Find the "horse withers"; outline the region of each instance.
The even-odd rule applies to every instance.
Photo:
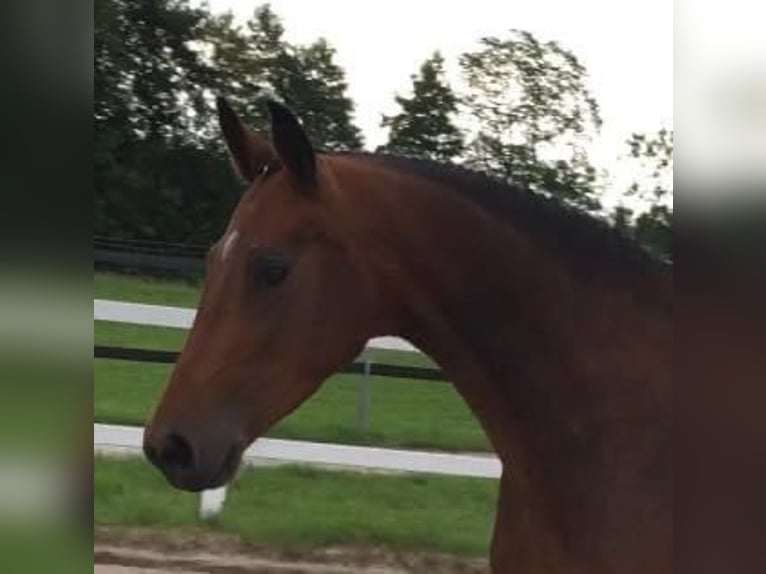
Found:
[[[232,477],[247,446],[314,393],[325,379],[355,358],[372,336],[395,335],[408,339],[435,359],[480,420],[504,466],[491,551],[493,573],[669,573],[673,561],[672,480],[672,274],[669,266],[655,260],[602,223],[545,197],[473,172],[428,161],[373,154],[315,152],[298,119],[283,105],[270,101],[271,141],[258,135],[243,124],[225,101],[218,99],[219,120],[234,166],[248,186],[223,235],[208,253],[206,277],[197,316],[168,385],[145,434],[145,453],[175,487],[196,491],[222,485]]]

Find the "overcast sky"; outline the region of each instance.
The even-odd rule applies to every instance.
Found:
[[[731,181],[760,183],[751,190],[761,193],[766,181],[766,35],[763,30],[766,19],[766,3],[749,0],[677,0],[676,8],[680,24],[676,35],[677,99],[681,132],[681,159],[686,193],[712,191],[724,196],[749,190],[731,185]],[[713,185],[711,190],[705,190],[710,181],[727,181],[725,193]]]
[[[468,1],[402,0],[272,0],[271,5],[284,22],[288,40],[306,44],[322,35],[336,48],[338,61],[347,73],[349,93],[356,105],[355,121],[363,131],[367,147],[371,149],[386,140],[386,132],[379,127],[381,114],[395,111],[394,93],[406,93],[410,85],[410,76],[435,49],[443,52],[454,80],[457,55],[475,48],[479,37],[490,35],[501,36],[512,28],[526,29],[544,40],[555,40],[575,53],[589,70],[591,90],[601,106],[604,123],[602,140],[594,147],[595,160],[600,164],[615,171],[618,156],[625,154],[624,140],[634,131],[652,132],[662,127],[673,127],[673,2],[666,0],[621,1],[615,0],[472,0]],[[241,20],[248,19],[258,2],[244,0],[207,0],[214,12],[230,10]]]

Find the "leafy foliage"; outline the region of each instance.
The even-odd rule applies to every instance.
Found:
[[[144,2],[121,0],[99,0],[96,5],[94,118],[95,124],[95,228],[98,235],[194,241],[207,240],[214,231],[216,219],[236,200],[236,190],[221,153],[207,150],[196,128],[200,121],[210,121],[211,117],[199,87],[209,79],[212,71],[201,54],[191,47],[206,27],[208,16],[204,11],[190,8],[183,0],[148,0]]]
[[[335,61],[335,50],[322,37],[306,47],[289,44],[284,38],[284,26],[269,4],[257,8],[242,31],[234,25],[231,15],[219,16],[212,25],[210,38],[213,64],[219,75],[216,82],[217,90],[226,94],[246,120],[257,129],[265,130],[267,126],[265,111],[254,96],[259,93],[268,93],[286,102],[300,112],[302,120],[312,141],[317,147],[328,150],[357,149],[362,145],[361,131],[352,123],[353,103],[346,95],[347,87],[344,72]]]
[[[469,165],[511,180],[534,191],[552,194],[565,201],[583,208],[594,210],[599,204],[597,197],[597,173],[590,163],[585,146],[602,125],[598,104],[588,91],[586,70],[575,56],[555,42],[541,42],[527,31],[512,31],[507,39],[492,37],[482,38],[480,50],[460,56],[460,64],[469,86],[464,98],[469,114],[477,121],[465,155]]]
[[[641,182],[634,182],[627,191],[626,197],[637,197],[648,206],[646,210],[637,214],[625,205],[618,207],[613,217],[619,226],[635,237],[638,241],[657,254],[668,259],[672,259],[673,197],[673,131],[663,128],[653,135],[633,133],[627,142],[631,157],[638,166]]]
[[[235,25],[231,15],[215,16],[200,8],[192,8],[186,0],[97,0],[95,7],[95,93],[94,112],[95,134],[95,229],[97,235],[209,244],[220,233],[241,190],[232,174],[218,133],[213,106],[214,93],[226,94],[256,127],[265,129],[265,112],[258,100],[259,93],[266,89],[300,109],[308,131],[317,147],[331,149],[360,147],[362,135],[352,122],[353,104],[345,94],[347,87],[342,69],[334,62],[335,52],[322,38],[308,46],[294,46],[285,41],[283,24],[267,4],[258,8],[243,29]]]
[[[463,151],[463,139],[461,133],[452,120],[458,109],[458,99],[444,78],[444,61],[441,55],[437,52],[423,63],[418,74],[412,76],[412,97],[397,96],[396,101],[401,110],[397,115],[383,117],[382,126],[390,128],[388,143],[379,149],[382,151],[413,157],[420,157],[443,161],[452,160]]]
[[[282,21],[268,4],[258,6],[244,25],[238,25],[231,14],[214,15],[183,0],[96,0],[94,16],[95,231],[97,235],[208,244],[219,234],[242,189],[232,173],[220,139],[213,104],[214,94],[225,94],[249,123],[264,132],[269,124],[257,97],[268,92],[299,110],[310,137],[317,148],[329,150],[359,149],[364,142],[353,120],[354,104],[347,94],[347,83],[332,46],[322,38],[304,46],[287,42]],[[483,38],[477,50],[461,55],[460,64],[467,87],[458,93],[446,82],[442,55],[434,53],[412,77],[412,95],[395,97],[399,112],[383,118],[382,125],[390,129],[385,151],[443,161],[457,161],[508,179],[537,192],[551,194],[582,209],[598,209],[599,178],[586,153],[587,145],[601,126],[600,109],[588,90],[586,69],[573,54],[554,42],[542,42],[528,32],[512,31],[505,38]],[[659,253],[670,257],[672,228],[672,131],[662,130],[653,135],[634,134],[628,142],[631,157],[645,175],[625,193],[641,198],[649,207],[637,214],[623,205],[613,213],[613,222]]]
[[[189,141],[194,136],[192,120],[194,114],[204,113],[204,103],[196,95],[197,87],[204,84],[208,70],[199,53],[191,47],[203,29],[207,18],[205,11],[190,8],[183,0],[146,0],[142,2],[132,2],[128,0],[99,0],[96,5],[95,62],[95,118],[98,126],[100,121],[119,120],[119,126],[129,137],[150,140],[164,140],[176,143]]]

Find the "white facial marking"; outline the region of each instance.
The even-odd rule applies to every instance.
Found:
[[[225,236],[221,252],[221,258],[224,262],[233,247],[236,243],[239,235],[238,230],[234,229]]]

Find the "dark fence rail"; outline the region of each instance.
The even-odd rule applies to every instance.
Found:
[[[381,364],[370,362],[356,362],[339,370],[340,373],[357,374],[394,378],[406,378],[419,380],[444,382],[445,378],[442,372],[437,369],[401,365]],[[179,353],[174,351],[94,345],[94,358],[113,359],[142,362],[169,364],[175,363]]]
[[[196,258],[204,258],[209,246],[197,244],[180,243],[152,240],[111,238],[103,236],[94,236],[94,247],[102,249],[116,251],[140,252],[170,255],[175,255]]]
[[[204,270],[204,263],[203,259],[171,255],[137,252],[107,250],[96,248],[94,252],[94,263],[96,267],[120,269],[135,271],[144,271],[149,273],[158,272],[163,272],[181,275],[201,275]]]
[[[205,270],[204,258],[207,250],[205,246],[138,240],[126,240],[101,237],[94,237],[94,268],[161,276],[168,275],[199,279]],[[357,419],[359,427],[365,431],[369,429],[371,404],[371,377],[400,378],[445,383],[445,377],[439,369],[376,363],[368,359],[355,362],[340,369],[339,373],[360,375],[357,403]],[[149,363],[174,364],[179,356],[177,351],[94,345],[94,358]]]
[[[200,245],[175,243],[145,240],[130,240],[118,239],[96,236],[94,240],[94,267],[99,268],[122,270],[136,272],[145,272],[149,274],[160,273],[197,277],[203,274],[204,266],[204,258],[208,247]]]

